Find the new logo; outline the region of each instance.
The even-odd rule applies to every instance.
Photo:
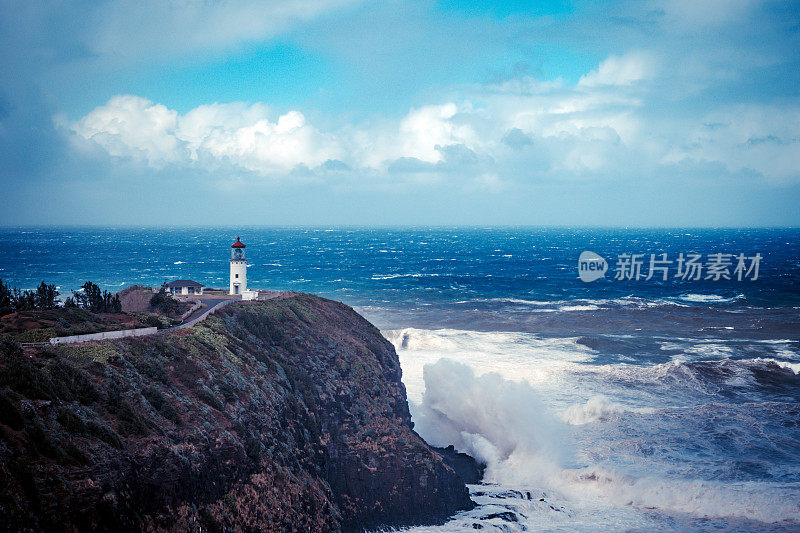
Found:
[[[604,277],[608,269],[608,264],[603,257],[591,251],[583,251],[580,255],[578,261],[578,271],[580,279],[585,282],[591,282],[603,277]]]

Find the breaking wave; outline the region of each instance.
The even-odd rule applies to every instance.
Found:
[[[424,370],[425,391],[421,404],[411,406],[416,430],[428,442],[438,446],[454,445],[459,450],[469,454],[487,466],[484,480],[492,482],[508,482],[511,478],[518,481],[539,478],[546,472],[551,474],[555,465],[560,464],[565,455],[563,428],[542,403],[536,391],[527,383],[506,380],[496,372],[478,376],[467,366],[448,359],[442,359],[436,363],[426,366]]]
[[[448,359],[442,359],[424,369],[425,390],[421,403],[411,405],[416,429],[425,440],[436,446],[452,445],[487,465],[484,482],[498,486],[488,507],[456,516],[448,529],[464,527],[485,519],[494,524],[499,515],[520,526],[550,529],[542,520],[550,517],[530,501],[532,491],[540,502],[548,501],[549,508],[573,517],[595,514],[598,528],[604,519],[615,520],[616,513],[627,508],[648,517],[654,510],[688,515],[694,519],[745,519],[766,524],[800,521],[800,485],[761,481],[736,482],[648,475],[634,475],[598,465],[576,466],[575,436],[567,427],[601,422],[608,417],[629,412],[653,415],[656,409],[626,407],[602,397],[594,397],[584,404],[573,406],[555,417],[542,401],[538,392],[526,382],[506,380],[495,372],[478,376],[467,366]],[[501,502],[520,494],[523,501],[513,501],[504,505],[506,515],[489,512]],[[487,489],[472,487],[477,496],[485,494]],[[579,529],[580,520],[569,522]],[[618,510],[609,510],[609,504]]]
[[[679,296],[679,299],[684,301],[696,303],[729,303],[740,300],[745,298],[744,294],[739,294],[733,297],[726,297],[713,294],[698,294],[690,293]]]
[[[623,412],[654,413],[655,409],[630,409],[601,397],[591,398],[586,404],[573,406],[557,417],[551,413],[536,390],[525,382],[507,380],[494,372],[478,376],[467,366],[448,359],[442,359],[424,368],[425,391],[421,403],[411,405],[417,431],[426,441],[438,446],[452,445],[487,465],[484,482],[500,486],[489,505],[496,506],[507,498],[523,495],[522,500],[509,503],[504,507],[506,515],[491,512],[491,507],[465,513],[455,518],[450,528],[460,527],[486,519],[493,523],[501,516],[513,523],[526,527],[539,526],[549,515],[540,511],[532,515],[531,490],[540,502],[547,500],[551,509],[576,517],[596,513],[597,527],[603,522],[603,513],[609,513],[608,505],[641,513],[657,510],[700,518],[740,518],[767,524],[800,520],[800,484],[795,486],[765,481],[724,482],[715,480],[633,475],[597,465],[575,467],[575,436],[566,428],[601,421],[609,415]],[[478,496],[487,493],[473,486],[473,492]]]
[[[559,416],[566,423],[570,425],[581,425],[605,421],[615,415],[628,412],[645,413],[647,414],[655,412],[655,408],[642,408],[630,407],[611,401],[606,396],[598,395],[589,399],[586,403],[573,405],[561,412]]]
[[[437,273],[403,273],[401,274],[390,274],[382,275],[376,274],[371,277],[372,280],[388,280],[400,278],[419,278],[434,277],[438,277],[441,275]]]
[[[687,305],[671,299],[649,299],[633,296],[626,296],[621,298],[572,299],[540,300],[513,298],[481,298],[470,300],[464,300],[457,302],[461,304],[472,303],[488,303],[536,307],[553,307],[563,311],[578,310],[595,310],[599,308],[616,308],[620,307],[643,308],[650,308],[670,306],[683,306]]]
[[[800,357],[790,341],[752,341],[749,350],[775,356],[742,357],[736,349],[721,349],[717,340],[668,339],[669,350],[683,352],[686,358],[657,363],[598,363],[604,344],[593,350],[576,337],[553,338],[518,332],[404,329],[384,332],[398,350],[416,431],[428,442],[437,446],[452,445],[487,465],[484,484],[470,487],[478,508],[458,515],[440,529],[444,531],[481,528],[509,531],[566,529],[570,530],[623,529],[727,529],[732,521],[749,524],[748,529],[795,527],[800,521],[800,468],[794,459],[800,452],[800,439],[793,428],[800,427],[800,411],[790,402],[800,388]]]

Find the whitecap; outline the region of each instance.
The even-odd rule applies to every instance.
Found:
[[[559,417],[566,423],[570,425],[583,425],[591,423],[602,422],[614,416],[628,412],[649,414],[656,411],[652,408],[643,408],[629,407],[612,401],[602,395],[596,395],[589,399],[586,403],[580,404],[576,404],[559,413]]]
[[[712,294],[703,294],[690,293],[679,296],[680,300],[696,303],[728,303],[739,300],[744,298],[743,293],[733,297],[728,297]]]
[[[565,306],[558,307],[560,311],[593,311],[601,309],[597,305],[569,305]]]

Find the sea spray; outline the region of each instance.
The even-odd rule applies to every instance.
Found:
[[[564,427],[541,401],[537,392],[527,383],[507,380],[497,373],[488,373],[477,377],[471,368],[463,364],[445,358],[424,367],[425,391],[420,404],[412,405],[412,413],[418,433],[430,443],[439,446],[453,445],[460,451],[470,454],[487,466],[485,480],[495,482],[528,482],[541,481],[545,475],[549,476],[563,464],[571,448]]]
[[[452,445],[487,465],[484,481],[498,487],[486,489],[474,488],[475,499],[485,503],[478,510],[458,516],[450,526],[455,529],[497,515],[496,508],[511,509],[522,531],[534,525],[551,527],[568,523],[577,530],[592,530],[592,515],[600,523],[612,524],[621,519],[631,527],[656,527],[661,512],[683,515],[687,528],[697,519],[744,519],[773,524],[800,519],[800,488],[759,481],[732,482],[639,475],[614,470],[597,464],[576,468],[572,438],[566,426],[600,425],[616,416],[657,416],[657,409],[627,407],[600,396],[590,398],[586,403],[574,405],[555,416],[541,401],[539,393],[525,381],[508,380],[493,372],[476,376],[471,367],[442,357],[437,363],[424,365],[424,390],[421,403],[412,403],[411,409],[418,433],[429,442],[438,446]],[[526,500],[525,494],[536,494],[538,500],[547,502],[547,506],[535,505]]]
[[[593,350],[574,338],[555,338],[523,333],[452,330],[405,329],[385,332],[399,353],[417,431],[428,441],[441,447],[450,444],[487,464],[485,485],[471,487],[478,509],[456,516],[443,530],[472,529],[473,524],[510,531],[545,529],[595,530],[599,527],[645,529],[724,529],[736,521],[759,530],[759,524],[780,528],[800,521],[800,486],[777,479],[793,479],[796,439],[779,429],[795,423],[796,413],[779,402],[763,402],[777,387],[798,382],[792,363],[769,358],[698,360],[712,356],[704,347],[720,343],[716,340],[669,339],[652,344],[653,364],[631,364],[621,357],[600,365]],[[797,360],[797,354],[784,342],[744,341],[735,345],[737,356],[758,352]],[[745,405],[716,403],[740,396]],[[687,361],[668,360],[675,351],[685,355]],[[506,511],[513,514],[512,523],[497,517]],[[730,458],[725,462],[707,462],[708,456]],[[770,451],[778,444],[788,447]],[[773,435],[766,441],[758,435]]]

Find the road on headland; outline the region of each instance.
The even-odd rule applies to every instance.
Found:
[[[199,298],[195,298],[194,300],[204,304],[187,317],[179,324],[159,331],[158,333],[175,331],[183,328],[191,327],[205,319],[210,314],[223,307],[232,303],[242,301],[238,299]],[[287,294],[287,291],[269,292],[258,300],[272,299]]]
[[[204,319],[215,310],[238,300],[230,299],[210,299],[196,298],[196,300],[204,304],[187,317],[179,324],[159,331],[163,332],[169,332],[193,326]]]
[[[202,321],[212,313],[232,303],[241,301],[240,299],[200,298],[194,298],[195,302],[202,304],[188,316],[177,325],[167,328],[158,330],[151,333],[142,333],[146,328],[140,328],[132,330],[125,330],[122,332],[136,332],[136,334],[123,335],[115,338],[124,338],[132,336],[144,336],[148,335],[168,333],[193,326]],[[92,336],[93,334],[79,335],[68,337],[61,337],[58,344],[67,344],[87,342],[97,342],[107,339],[101,338],[95,338],[87,339],[86,336]],[[271,291],[261,296],[258,300],[267,300],[293,294],[291,291]],[[22,346],[28,348],[47,346],[51,345],[51,342],[36,342],[34,343],[21,343]],[[101,331],[97,336],[103,335]]]

